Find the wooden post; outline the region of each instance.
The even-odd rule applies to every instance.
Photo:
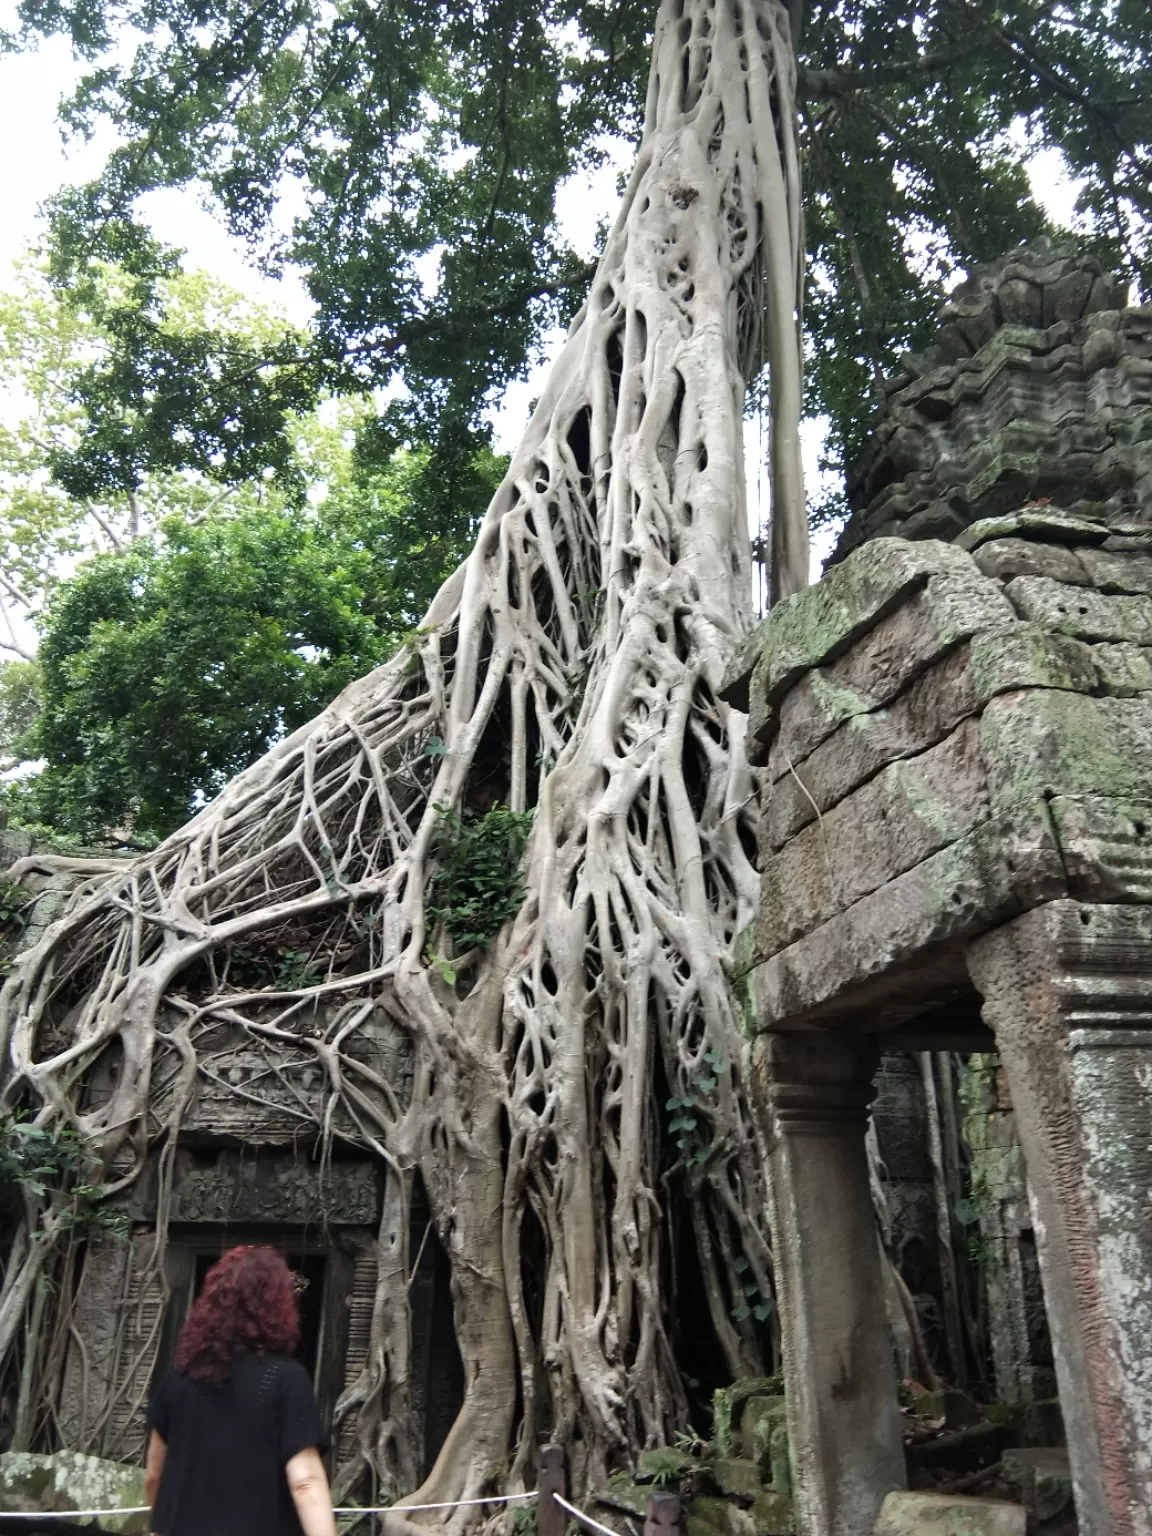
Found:
[[[644,1528],[644,1536],[680,1536],[681,1507],[679,1495],[665,1492],[657,1492],[650,1495],[647,1515]]]
[[[558,1494],[566,1498],[565,1458],[563,1448],[556,1445],[548,1445],[541,1448],[540,1463],[537,1485],[537,1526],[538,1536],[565,1536],[567,1517],[565,1512],[555,1501],[553,1495]]]

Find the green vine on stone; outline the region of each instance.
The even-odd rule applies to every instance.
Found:
[[[434,851],[440,866],[429,884],[425,907],[430,930],[442,924],[458,952],[484,946],[520,908],[526,893],[520,866],[532,825],[532,812],[515,812],[499,804],[480,817],[464,811],[463,816],[447,806],[436,806],[441,823]]]

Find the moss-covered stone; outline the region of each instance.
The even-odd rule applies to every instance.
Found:
[[[693,1499],[687,1507],[687,1536],[757,1536],[757,1528],[751,1514],[723,1497],[700,1496]]]
[[[637,1459],[636,1471],[639,1481],[671,1486],[697,1469],[698,1464],[695,1458],[672,1447],[657,1447],[641,1451]]]
[[[61,1451],[48,1455],[11,1451],[0,1456],[0,1513],[32,1510],[62,1514],[72,1511],[134,1509],[145,1505],[143,1469],[68,1451]],[[149,1514],[145,1513],[82,1518],[75,1523],[123,1533],[148,1532],[150,1525]]]
[[[754,1499],[764,1486],[761,1471],[756,1461],[745,1457],[722,1457],[716,1459],[709,1468],[711,1476],[722,1493],[734,1497]]]
[[[1065,691],[1036,689],[992,699],[981,718],[981,751],[987,774],[990,799],[994,810],[1006,809],[1061,793],[1143,798],[1152,795],[1152,696],[1143,694],[1132,698],[1093,698]]]
[[[757,1463],[764,1472],[770,1471],[770,1449],[773,1430],[781,1423],[786,1424],[786,1401],[783,1395],[757,1395],[748,1399],[744,1406],[740,1427],[739,1442],[744,1456]]]
[[[969,665],[977,698],[982,703],[999,694],[1020,688],[1052,688],[1085,693],[1095,693],[1100,681],[1093,647],[1070,636],[1051,633],[1039,625],[1019,623],[1006,630],[983,633],[973,638],[970,648]]]
[[[1115,697],[1127,697],[1152,690],[1152,649],[1125,642],[1097,644],[1091,647],[1091,654],[1100,684],[1104,691]]]
[[[749,1511],[759,1536],[790,1536],[794,1529],[794,1512],[791,1498],[783,1491],[769,1490],[760,1494],[750,1507]]]
[[[1074,587],[1041,576],[1020,576],[1008,584],[1007,595],[1017,613],[1026,621],[1038,623],[1046,629],[1089,641],[1133,642],[1142,645],[1152,645],[1152,595],[1105,593],[1084,587]]]
[[[1010,514],[983,519],[972,524],[956,537],[955,542],[960,549],[972,551],[992,541],[1013,537],[1021,537],[1041,542],[1088,546],[1104,543],[1111,531],[1106,524],[1067,513],[1055,508],[1023,508]]]
[[[734,1449],[734,1436],[740,1425],[743,1406],[749,1399],[757,1395],[776,1396],[783,1391],[782,1377],[777,1374],[772,1376],[743,1378],[714,1392],[712,1402],[713,1424],[713,1442],[721,1455],[730,1455]]]
[[[875,1526],[875,1536],[1026,1536],[1026,1512],[1022,1506],[985,1498],[930,1493],[894,1492],[887,1496]]]
[[[646,1518],[649,1500],[654,1490],[651,1484],[638,1484],[624,1472],[609,1477],[605,1491],[594,1496],[596,1501],[608,1507],[632,1514],[642,1519]]]
[[[808,670],[832,661],[904,599],[934,576],[952,576],[962,589],[983,593],[985,608],[1005,623],[1011,615],[997,588],[982,577],[969,556],[953,546],[929,540],[914,543],[896,539],[876,539],[861,547],[817,584],[779,603],[755,632],[759,652],[751,685],[771,703]],[[731,673],[725,678],[726,696],[735,703],[733,689],[737,680]],[[941,597],[946,602],[949,582],[941,582]],[[745,649],[741,666],[749,660]]]

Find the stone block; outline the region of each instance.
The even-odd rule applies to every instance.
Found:
[[[1020,1448],[1006,1451],[1002,1457],[1003,1479],[1014,1487],[1022,1505],[1040,1521],[1050,1520],[1073,1505],[1073,1487],[1067,1450],[1062,1448]]]
[[[1047,629],[1090,641],[1123,641],[1152,646],[1152,595],[1104,593],[1087,587],[1073,587],[1043,576],[1019,576],[1009,583],[1006,589],[1007,596],[1016,612],[1023,618],[1040,624]]]
[[[832,1022],[847,1011],[868,1019],[874,1027],[892,1027],[931,1004],[930,985],[935,979],[943,990],[959,985],[953,960],[934,977],[932,969],[945,946],[958,946],[996,923],[1066,893],[1064,869],[1043,801],[1037,799],[1031,813],[987,822],[758,965],[756,983],[765,1022],[775,1027]],[[908,990],[908,967],[918,963],[917,990]]]
[[[994,539],[980,545],[974,552],[975,563],[986,576],[1003,581],[1026,575],[1043,576],[1074,585],[1094,585],[1076,550],[1064,544],[1042,543],[1026,539],[1009,537]]]
[[[1112,696],[1125,697],[1152,690],[1152,649],[1128,643],[1101,643],[1091,647],[1091,655],[1103,690]]]
[[[698,1496],[690,1502],[687,1512],[687,1536],[757,1536],[757,1528],[752,1514],[721,1497]]]
[[[49,1456],[13,1451],[0,1455],[0,1514],[29,1510],[63,1515],[84,1509],[111,1510],[138,1508],[145,1505],[143,1469],[69,1451],[59,1451]],[[146,1513],[79,1518],[69,1523],[125,1533],[146,1532],[150,1529],[150,1516]]]
[[[922,674],[886,708],[850,718],[799,765],[776,779],[769,792],[761,826],[761,848],[774,852],[798,832],[892,762],[919,755],[949,734],[961,721],[977,712],[978,706],[965,648],[959,648]]]
[[[1152,553],[1140,551],[1121,551],[1104,548],[1085,549],[1079,553],[1080,563],[1091,586],[1102,592],[1127,593],[1131,594],[1152,593]],[[1055,571],[1038,573],[1056,575]]]
[[[761,1472],[756,1461],[745,1457],[721,1457],[712,1462],[711,1474],[721,1492],[728,1496],[754,1499],[764,1487]]]
[[[913,680],[957,645],[988,629],[1003,629],[1006,623],[1018,623],[998,589],[972,571],[961,580],[953,573],[933,578],[882,619],[836,661],[805,674],[781,700],[771,722],[778,731],[778,750],[771,756],[770,777],[777,777],[789,771],[788,763],[799,764],[846,720],[882,708],[908,687]],[[761,746],[768,744],[767,733],[761,737]],[[755,734],[755,718],[749,728]]]
[[[986,518],[972,524],[956,537],[955,543],[958,547],[971,552],[992,541],[1014,537],[1061,544],[1089,546],[1103,544],[1109,535],[1110,528],[1104,523],[1063,512],[1058,509],[1025,508],[1006,515]]]
[[[934,1493],[892,1492],[885,1500],[874,1528],[874,1536],[1026,1536],[1026,1512],[1022,1506],[997,1500]]]
[[[1152,798],[1152,695],[1093,698],[1065,691],[1035,689],[999,695],[988,704],[980,720],[981,747],[993,811],[1034,802],[1058,793],[1135,799]]]
[[[1100,673],[1096,663],[1098,648],[1064,635],[1054,634],[1037,625],[1016,623],[1010,629],[980,634],[973,639],[969,649],[969,666],[977,699],[982,704],[998,694],[1022,688],[1053,688],[1094,694],[1100,688]]]
[[[818,583],[780,602],[748,639],[724,676],[720,695],[736,707],[748,709],[748,684],[771,704],[809,670],[832,661],[934,575],[954,574],[965,587],[980,578],[970,557],[954,546],[929,540],[913,543],[897,539],[875,539],[861,546]],[[991,589],[991,602],[998,595]]]
[[[770,1446],[773,1429],[779,1424],[786,1421],[786,1400],[783,1395],[758,1395],[747,1399],[740,1422],[740,1446],[744,1457],[755,1462],[763,1472],[770,1469]]]
[[[763,1491],[753,1502],[748,1511],[760,1536],[792,1536],[795,1527],[792,1500],[785,1493],[777,1491]]]
[[[969,719],[939,744],[918,756],[891,764],[816,821],[812,821],[762,864],[760,938],[764,953],[774,953],[856,901],[918,864],[987,818],[988,806],[977,721]]]

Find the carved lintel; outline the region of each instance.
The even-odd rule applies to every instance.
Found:
[[[235,1149],[221,1149],[207,1160],[183,1149],[176,1155],[169,1220],[174,1223],[233,1223],[308,1226],[316,1224],[374,1226],[379,1216],[380,1191],[378,1170],[371,1161],[337,1162],[323,1166],[291,1151],[242,1152]],[[132,1220],[152,1220],[156,1213],[156,1178],[145,1176],[123,1204]]]

